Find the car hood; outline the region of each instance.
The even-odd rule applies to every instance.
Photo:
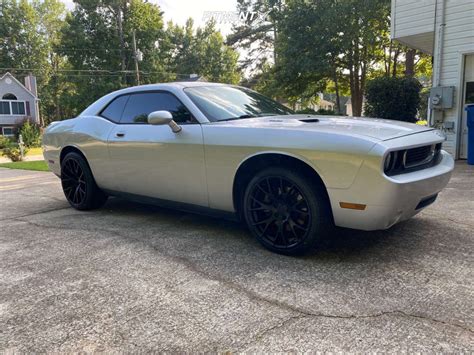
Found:
[[[331,133],[336,134],[355,135],[368,137],[379,140],[388,140],[422,132],[433,130],[433,128],[400,121],[366,118],[340,116],[300,115],[286,115],[282,116],[274,116],[262,117],[212,123],[213,125],[258,128],[276,128],[307,131],[314,131]]]

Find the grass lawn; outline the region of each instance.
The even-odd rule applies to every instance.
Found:
[[[39,171],[49,171],[49,169],[45,161],[24,161],[22,162],[14,162],[4,163],[0,164],[0,167],[14,169],[30,170]]]

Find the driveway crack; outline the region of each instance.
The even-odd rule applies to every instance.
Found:
[[[20,219],[21,218],[23,218],[38,215],[46,213],[53,212],[66,209],[70,209],[71,208],[69,205],[65,207],[55,208],[47,210],[40,211],[24,215],[22,215],[10,217],[0,219],[0,221],[15,220],[24,222],[28,222]],[[40,226],[43,227],[48,227],[46,226]]]
[[[100,232],[116,235],[142,244],[155,250],[162,256],[184,267],[205,279],[221,283],[226,287],[243,294],[252,301],[263,303],[279,308],[295,315],[291,316],[284,321],[269,328],[261,332],[257,337],[261,337],[271,331],[284,327],[293,320],[311,317],[317,317],[337,319],[366,319],[397,315],[404,317],[423,320],[439,324],[445,326],[451,326],[470,333],[474,333],[473,329],[469,328],[468,326],[449,322],[418,314],[414,314],[399,310],[382,311],[374,314],[348,314],[346,315],[328,314],[320,312],[310,312],[302,308],[280,301],[263,296],[233,281],[229,280],[224,277],[206,271],[200,267],[193,261],[185,257],[171,254],[160,248],[155,245],[148,244],[146,240],[113,230],[105,229],[94,229],[93,232]],[[42,228],[53,229],[62,229],[88,231],[93,231],[86,228],[74,228],[63,226],[50,226],[21,219],[18,217],[13,219]]]

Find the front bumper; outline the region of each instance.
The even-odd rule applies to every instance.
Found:
[[[363,164],[352,186],[347,189],[327,189],[330,199],[334,217],[334,221],[337,226],[362,230],[374,230],[387,229],[399,222],[407,219],[415,215],[425,207],[422,202],[420,209],[420,203],[440,192],[448,183],[454,168],[454,159],[447,153],[442,151],[442,158],[439,164],[433,167],[410,173],[388,177],[380,171],[379,167],[367,162]],[[364,211],[340,208],[339,202],[347,202],[367,205]]]

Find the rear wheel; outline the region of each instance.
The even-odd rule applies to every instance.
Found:
[[[72,152],[65,156],[61,163],[61,180],[63,191],[67,200],[71,206],[79,210],[88,210],[101,207],[107,201],[107,196],[96,184],[91,171],[85,159],[80,154]]]
[[[324,187],[302,175],[280,168],[269,168],[258,173],[249,183],[245,191],[243,205],[243,212],[247,225],[252,233],[262,245],[275,252],[290,255],[299,255],[312,251],[320,239],[326,235],[332,225],[329,207]]]

